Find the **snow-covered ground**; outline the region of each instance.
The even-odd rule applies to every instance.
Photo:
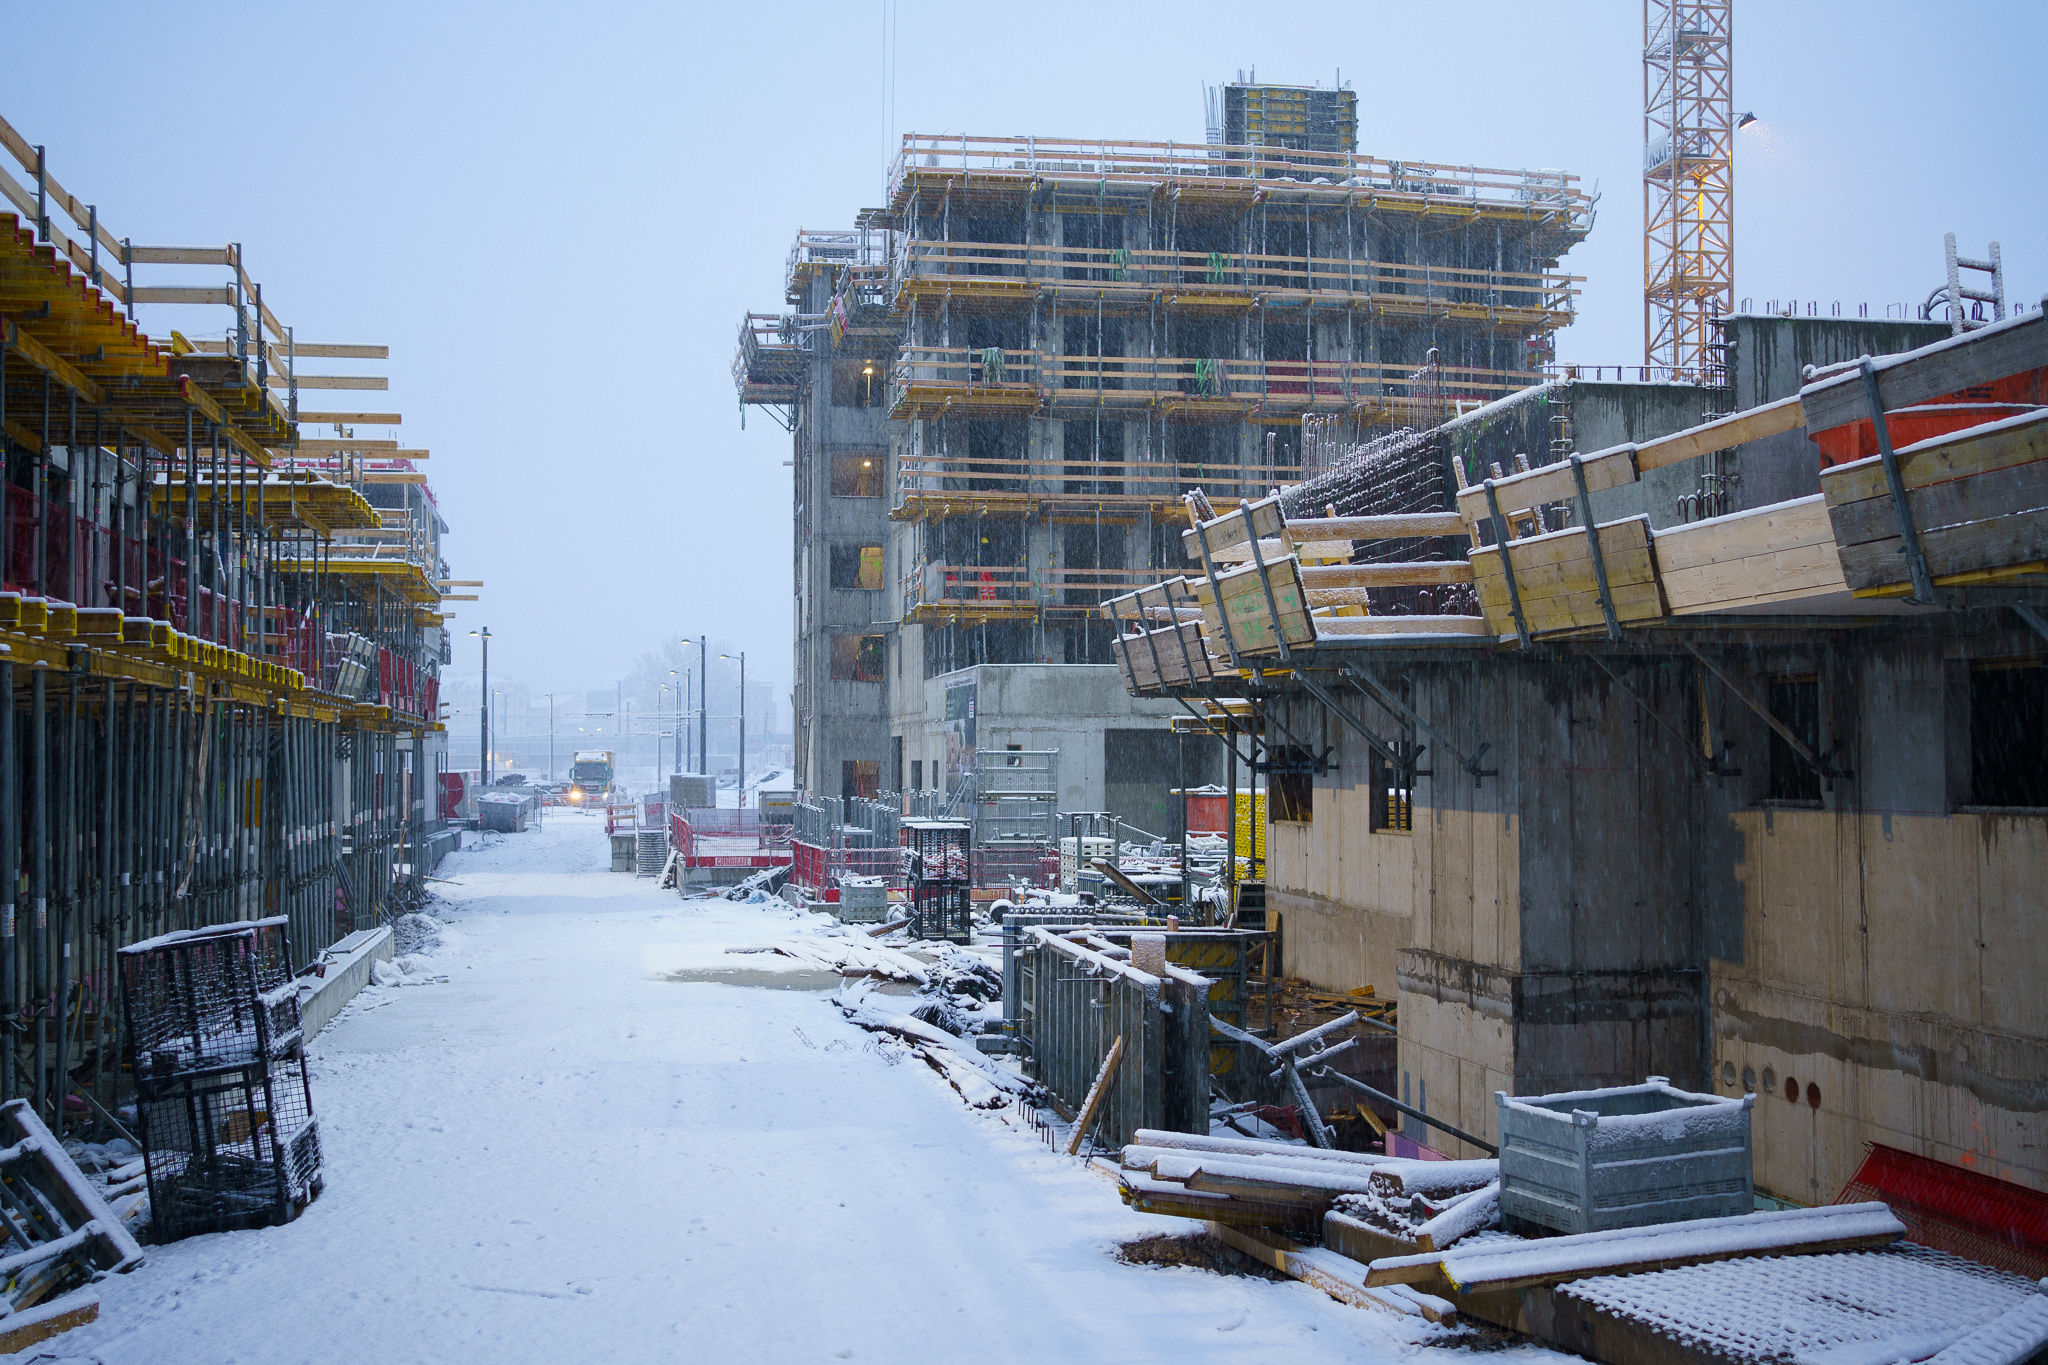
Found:
[[[449,927],[404,986],[370,989],[313,1044],[313,1086],[327,1160],[325,1194],[293,1225],[152,1247],[141,1271],[103,1283],[101,1320],[42,1347],[118,1365],[461,1362],[894,1361],[1185,1361],[1223,1358],[1353,1362],[1435,1355],[1421,1321],[1342,1306],[1304,1285],[1118,1263],[1120,1241],[1190,1226],[1126,1211],[1110,1182],[1049,1151],[1028,1128],[967,1107],[936,1073],[846,1022],[820,991],[672,981],[668,971],[716,959],[714,948],[813,930],[820,921],[774,906],[682,901],[645,880],[610,873],[601,817],[559,811],[541,828],[456,855],[443,868]]]

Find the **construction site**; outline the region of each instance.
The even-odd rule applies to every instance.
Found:
[[[149,198],[80,181],[30,121],[0,125],[0,680],[14,714],[0,738],[0,1354],[38,1362],[871,1358],[1520,1358],[1632,1365],[2021,1365],[2048,1356],[2048,778],[2048,297],[1972,216],[1885,265],[1876,307],[1739,294],[1735,188],[1760,116],[1736,101],[1734,0],[1649,0],[1626,16],[1641,165],[1493,166],[1465,123],[1419,161],[1369,150],[1393,91],[1385,73],[1285,84],[1246,69],[1114,136],[897,132],[896,4],[882,5],[884,165],[706,182],[751,213],[855,191],[762,271],[729,361],[739,429],[771,427],[775,503],[717,495],[718,433],[650,454],[623,320],[580,390],[572,344],[501,383],[544,458],[497,439],[461,370],[424,356],[421,390],[489,530],[460,579],[422,444],[388,400],[412,356],[383,342],[297,338],[293,299],[337,317],[332,279],[253,278],[260,244],[150,245]],[[689,491],[644,553],[535,473],[546,464],[660,504],[652,461],[681,459]],[[1589,254],[1640,190],[1641,290]],[[1579,359],[1589,312],[1621,298],[1641,358]],[[600,678],[614,598],[656,645],[613,681]],[[785,514],[791,616],[715,634],[765,577],[778,604]],[[495,366],[494,314],[435,306]],[[753,535],[747,564],[713,552],[707,516]],[[1110,123],[1074,86],[1051,123]],[[503,614],[458,635],[458,602]],[[732,336],[698,305],[681,329]],[[1818,212],[1776,180],[1779,214]]]

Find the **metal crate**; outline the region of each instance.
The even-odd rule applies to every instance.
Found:
[[[261,1227],[291,1221],[319,1193],[322,1182],[321,1150],[303,1060],[292,1059],[194,1075],[158,1078],[138,1088],[138,1110],[151,1203],[152,1235],[161,1242],[208,1232]]]
[[[884,878],[842,875],[839,881],[840,898],[833,908],[841,921],[847,923],[880,923],[887,917],[889,908],[888,883]]]
[[[120,949],[122,999],[127,1022],[129,1055],[138,1082],[287,1056],[296,1051],[303,1039],[298,993],[292,978],[284,917],[170,933]]]
[[[1682,1091],[1653,1075],[1642,1085],[1523,1098],[1496,1091],[1500,1138],[1501,1212],[1507,1222],[1572,1233],[1744,1214],[1753,1211],[1751,1121],[1752,1095],[1735,1099]]]
[[[669,848],[669,836],[666,828],[639,829],[635,844],[635,875],[641,877],[654,877],[661,873],[665,865]]]

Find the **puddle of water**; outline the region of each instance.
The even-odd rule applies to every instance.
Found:
[[[795,991],[828,992],[836,990],[849,979],[831,971],[734,969],[682,969],[661,974],[660,979],[674,983],[703,983]],[[891,995],[916,995],[916,986],[911,983],[879,981],[876,993]]]

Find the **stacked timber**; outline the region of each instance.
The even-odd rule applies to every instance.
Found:
[[[1122,1152],[1119,1186],[1124,1202],[1137,1211],[1202,1219],[1249,1229],[1270,1229],[1313,1234],[1333,1202],[1342,1196],[1364,1194],[1374,1171],[1385,1166],[1425,1164],[1371,1154],[1337,1151],[1248,1138],[1217,1137],[1140,1128]]]

